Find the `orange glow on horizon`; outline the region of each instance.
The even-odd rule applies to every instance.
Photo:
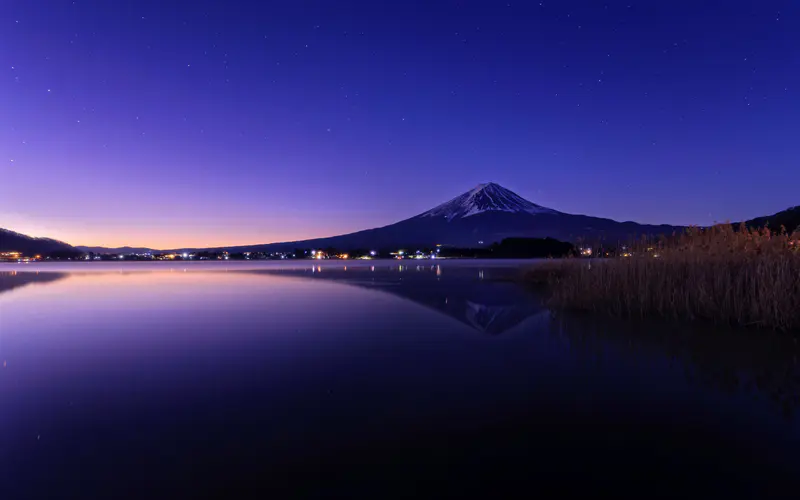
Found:
[[[144,211],[138,214],[134,208],[125,206],[125,210],[119,214],[107,207],[98,208],[96,212],[84,211],[66,216],[27,214],[18,210],[5,212],[0,206],[0,227],[30,236],[56,239],[74,246],[117,248],[126,246],[164,250],[191,248],[219,248],[306,240],[339,235],[384,225],[389,222],[382,218],[373,220],[361,213],[344,215],[317,210],[264,218],[255,218],[247,215],[194,213],[177,214],[173,211]]]
[[[30,236],[50,238],[62,241],[74,246],[117,248],[123,247],[146,248],[157,250],[167,250],[187,248],[220,248],[307,240],[352,232],[350,229],[344,229],[340,232],[323,229],[317,233],[297,232],[279,233],[265,233],[256,229],[240,234],[232,234],[225,230],[216,235],[207,231],[184,231],[161,227],[154,231],[134,229],[120,233],[118,228],[114,231],[105,232],[101,229],[86,231],[69,231],[65,229],[54,229],[35,226],[16,226],[0,226],[6,229]]]

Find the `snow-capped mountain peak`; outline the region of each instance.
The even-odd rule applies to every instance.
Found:
[[[480,213],[494,211],[499,212],[522,213],[538,214],[559,212],[534,204],[513,192],[493,182],[480,184],[471,190],[420,215],[420,217],[444,217],[450,220],[469,217]]]

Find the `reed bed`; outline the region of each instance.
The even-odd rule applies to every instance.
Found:
[[[546,280],[551,291],[550,302],[553,307],[597,312],[624,317],[658,317],[685,320],[702,320],[737,326],[753,326],[784,330],[800,330],[800,232],[789,234],[782,230],[735,228],[728,224],[703,229],[692,228],[683,233],[656,241],[644,239],[615,257],[607,259],[569,259],[552,263],[530,273],[526,278],[533,282]]]

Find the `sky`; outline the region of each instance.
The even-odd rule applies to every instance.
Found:
[[[800,1],[578,1],[317,1],[5,0],[0,3],[0,227],[80,245],[182,247],[264,243],[333,235],[385,225],[419,214],[483,182],[495,181],[537,204],[563,211],[646,223],[707,224],[771,214],[800,202]]]

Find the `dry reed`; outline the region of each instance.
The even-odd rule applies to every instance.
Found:
[[[767,229],[749,229],[743,226],[737,230],[727,224],[704,229],[692,228],[685,233],[656,241],[642,240],[621,255],[613,258],[596,260],[570,259],[553,264],[547,269],[531,274],[530,279],[547,279],[552,293],[550,300],[553,307],[600,312],[616,316],[641,317],[661,317],[685,320],[704,320],[738,326],[755,326],[784,330],[800,330],[800,231],[790,235],[784,231],[774,232]]]

